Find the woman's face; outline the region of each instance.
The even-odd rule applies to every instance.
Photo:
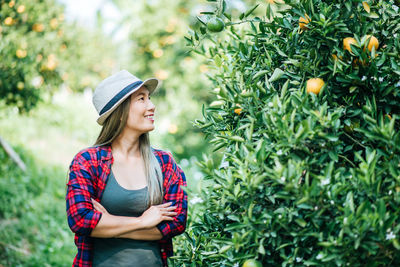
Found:
[[[126,128],[127,126],[129,129],[137,131],[141,133],[145,133],[151,131],[155,128],[154,125],[154,119],[155,105],[151,102],[148,89],[143,85],[139,90],[135,92],[131,95],[131,99]]]

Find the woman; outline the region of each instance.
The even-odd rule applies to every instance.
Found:
[[[186,186],[185,175],[176,163],[170,153],[155,149],[150,147],[148,132],[154,129],[154,115],[155,107],[149,97],[159,86],[159,81],[153,78],[142,81],[127,71],[123,70],[107,78],[98,85],[93,96],[93,103],[99,114],[97,121],[103,127],[94,146],[80,151],[74,158],[69,169],[69,179],[67,185],[66,204],[68,223],[75,236],[75,242],[78,251],[72,266],[167,266],[167,257],[172,256],[172,237],[185,232],[187,213],[187,195],[180,186]]]

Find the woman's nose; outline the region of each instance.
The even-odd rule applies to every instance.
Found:
[[[154,111],[155,110],[155,106],[151,100],[149,100],[148,108],[149,110],[153,110]]]

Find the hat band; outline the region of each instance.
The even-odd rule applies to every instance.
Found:
[[[102,115],[109,110],[120,100],[128,93],[135,89],[136,88],[141,84],[144,83],[141,81],[137,81],[129,85],[122,90],[109,101],[103,108],[100,112],[99,114],[100,116]]]

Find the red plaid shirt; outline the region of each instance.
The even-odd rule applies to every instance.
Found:
[[[90,199],[92,198],[99,202],[103,194],[113,161],[111,146],[98,146],[84,149],[75,156],[69,168],[69,180],[67,184],[66,203],[67,218],[70,229],[75,233],[75,241],[78,251],[73,263],[73,267],[92,267],[92,257],[93,241],[90,235],[92,230],[95,228],[101,217],[101,212],[95,210]],[[161,249],[161,253],[164,266],[167,266],[167,257],[173,256],[172,237],[183,233],[186,227],[187,211],[187,194],[180,186],[186,186],[186,179],[184,173],[174,160],[170,153],[155,149],[152,150],[160,164],[164,179],[164,198],[163,203],[170,202],[178,208],[174,211],[178,213],[174,221],[164,221],[156,226],[164,236],[159,242]]]

